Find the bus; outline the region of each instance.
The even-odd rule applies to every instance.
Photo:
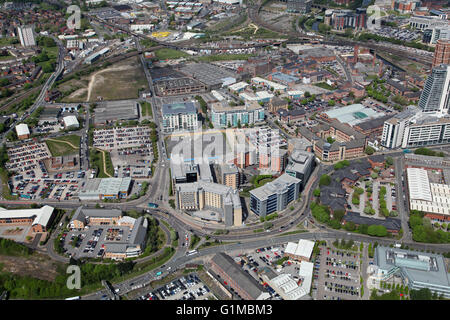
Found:
[[[199,252],[196,250],[192,250],[190,251],[189,251],[185,254],[188,256],[193,255]]]
[[[152,202],[148,203],[148,206],[151,208],[158,208],[158,204],[154,203],[150,203]]]
[[[67,298],[64,300],[80,300],[81,299],[80,296],[77,296],[73,297]]]

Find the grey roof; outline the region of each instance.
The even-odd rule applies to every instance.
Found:
[[[345,216],[344,215],[344,220],[347,222],[351,221],[358,225],[362,224],[371,225],[380,225],[384,226],[388,230],[394,230],[399,231],[401,228],[401,220],[392,218],[389,217],[384,220],[366,217],[361,216],[359,213],[355,212],[347,212]]]
[[[217,265],[229,276],[238,284],[240,288],[249,294],[253,299],[257,299],[265,290],[254,278],[247,273],[229,256],[224,253],[220,252],[213,257],[211,261]]]
[[[341,197],[335,197],[330,194],[331,193],[325,191],[321,189],[320,199],[320,203],[323,205],[328,206],[334,211],[339,210],[345,210],[346,201],[345,198]]]
[[[167,115],[188,114],[196,113],[197,109],[194,103],[192,102],[180,102],[176,103],[168,104],[163,104],[162,108],[162,112],[163,116]]]
[[[147,228],[148,224],[147,219],[141,216],[136,221],[131,232],[130,237],[129,243],[132,244],[137,245],[144,246],[144,244],[147,232]]]
[[[270,102],[273,106],[283,106],[289,103],[287,101],[276,96],[272,98]]]
[[[40,115],[39,119],[41,120],[52,119],[56,119],[58,116],[60,112],[60,108],[52,108],[46,107],[48,108],[44,108],[44,109]]]
[[[291,154],[289,161],[289,163],[286,169],[287,170],[291,170],[297,172],[304,173],[306,169],[310,167],[312,161],[313,163],[314,159],[314,154],[310,152],[303,151],[294,149],[294,150]]]
[[[379,155],[373,155],[368,157],[369,159],[370,160],[374,162],[385,162],[385,156],[381,154],[377,154]]]
[[[192,63],[183,66],[180,70],[183,73],[196,79],[209,86],[217,85],[221,85],[223,83],[223,79],[229,77],[238,78],[237,74],[231,71],[212,64],[206,63]]]
[[[301,183],[301,180],[291,176],[285,173],[276,179],[271,182],[269,182],[262,186],[258,188],[251,190],[250,194],[261,200],[263,200],[274,194],[279,193],[283,193],[287,191],[288,186],[294,183]]]
[[[379,118],[371,119],[370,119],[366,121],[359,123],[356,125],[355,125],[363,130],[367,130],[374,129],[380,127],[382,127],[385,121],[393,117],[392,115],[387,115]]]
[[[449,273],[447,273],[445,263],[442,255],[435,254],[397,248],[391,248],[380,246],[378,246],[375,250],[374,256],[375,264],[384,270],[389,270],[396,267],[399,267],[404,276],[408,278],[412,285],[441,287],[444,291],[450,292],[450,280]]]
[[[92,217],[118,217],[122,216],[122,211],[117,209],[92,209],[84,208],[81,206],[77,208],[77,209],[73,216],[72,221],[74,220],[85,221],[85,220],[87,216]]]
[[[300,51],[299,54],[300,54],[302,58],[311,57],[326,57],[331,56],[335,57],[336,55],[332,50],[325,47],[313,47],[315,48],[305,49]]]
[[[223,164],[220,166],[222,174],[235,174],[239,173],[238,169],[237,168],[234,164],[230,165],[231,164]]]
[[[131,184],[131,178],[101,178],[89,179],[85,185],[79,192],[79,196],[84,197],[88,196],[111,195],[117,195],[121,192],[127,192]]]

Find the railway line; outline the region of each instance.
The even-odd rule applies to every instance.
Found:
[[[363,42],[359,41],[350,40],[340,37],[334,36],[333,38],[325,37],[313,36],[303,33],[283,30],[276,28],[272,25],[260,19],[259,14],[262,8],[261,3],[248,8],[248,15],[251,21],[255,24],[263,27],[267,29],[287,36],[290,38],[294,38],[301,42],[302,41],[318,40],[324,44],[346,46],[351,46],[358,45],[372,49],[372,50],[386,52],[399,56],[403,58],[415,61],[431,67],[432,61],[432,56],[426,56],[406,50],[402,50],[395,47],[388,43]]]

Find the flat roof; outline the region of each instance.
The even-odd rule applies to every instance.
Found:
[[[16,126],[16,131],[18,136],[23,135],[29,135],[30,133],[29,129],[27,124],[26,124],[23,123]]]
[[[353,104],[348,106],[342,107],[337,107],[325,112],[324,113],[330,118],[335,118],[342,123],[346,123],[352,125],[354,125],[367,120],[370,118],[378,118],[384,116],[385,114],[381,112],[374,111],[373,109],[366,107],[361,104]]]
[[[163,116],[166,115],[188,114],[196,113],[197,111],[195,104],[192,102],[176,102],[178,103],[167,104],[163,104],[162,108],[162,112]]]
[[[435,286],[444,287],[446,291],[450,290],[450,278],[446,268],[443,256],[435,254],[397,248],[378,246],[375,250],[375,259],[374,263],[382,270],[389,270],[395,267],[399,267],[402,273],[413,283],[424,286]]]
[[[289,185],[293,183],[299,183],[302,181],[285,173],[279,177],[271,182],[269,182],[262,186],[258,188],[251,190],[250,194],[261,200],[263,200],[276,193],[281,193],[285,192]]]
[[[131,183],[131,178],[127,178],[97,178],[88,180],[85,185],[79,193],[79,196],[86,196],[109,195],[117,195],[121,192],[127,192]]]
[[[65,126],[70,126],[74,125],[79,126],[79,123],[77,117],[73,115],[69,116],[67,116],[63,118],[63,120],[65,124]]]

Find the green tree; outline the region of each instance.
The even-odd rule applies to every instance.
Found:
[[[326,186],[330,185],[331,181],[331,177],[326,174],[323,174],[320,178],[319,182],[319,186],[323,186],[324,185]]]
[[[375,151],[375,149],[369,146],[366,146],[365,150],[364,150],[367,155],[372,155]]]

